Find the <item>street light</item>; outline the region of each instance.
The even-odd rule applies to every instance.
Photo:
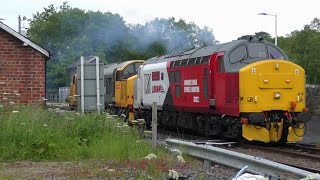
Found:
[[[23,16],[22,20],[20,14],[18,17],[18,31],[20,35],[21,33],[21,21],[26,21],[24,20],[31,21],[31,19],[27,19],[26,16]]]
[[[265,15],[274,16],[275,18],[275,45],[277,45],[277,14],[273,14],[263,13],[258,13],[258,15]]]

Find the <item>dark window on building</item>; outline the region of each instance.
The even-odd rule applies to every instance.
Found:
[[[204,56],[203,58],[202,56],[201,63],[202,64],[208,64],[209,60],[209,56]]]
[[[268,58],[275,59],[284,59],[284,55],[280,52],[282,51],[280,51],[274,47],[270,45],[268,45],[267,48],[268,54]]]
[[[245,45],[242,45],[238,47],[232,51],[229,55],[229,60],[231,64],[244,60],[248,58],[247,50]]]
[[[252,58],[264,58],[268,57],[266,55],[266,49],[264,44],[262,43],[249,43],[248,46],[249,57]]]
[[[218,72],[225,72],[224,61],[224,60],[223,56],[219,56],[218,59]]]
[[[176,97],[180,97],[181,93],[180,90],[180,88],[181,90],[180,85],[175,85],[175,93]]]

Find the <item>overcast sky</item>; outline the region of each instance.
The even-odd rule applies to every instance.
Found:
[[[214,0],[125,0],[68,0],[70,7],[77,7],[81,9],[88,10],[117,13],[121,15],[127,23],[144,23],[157,17],[161,18],[174,17],[178,19],[182,18],[188,22],[193,22],[201,27],[206,26],[212,29],[216,40],[223,42],[227,42],[236,39],[242,35],[253,34],[256,32],[264,31],[274,37],[275,33],[275,17],[256,15],[263,12],[271,14],[277,14],[278,18],[278,36],[284,36],[295,30],[301,30],[305,24],[309,24],[315,17],[320,18],[320,1],[318,0],[222,0],[218,1]],[[43,8],[53,4],[58,7],[64,0],[1,0],[0,5],[0,18],[6,19],[1,21],[16,30],[18,25],[18,15],[25,16],[32,19],[32,14],[43,11]],[[21,26],[29,27],[26,20]]]

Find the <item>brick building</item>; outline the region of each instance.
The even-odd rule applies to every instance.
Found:
[[[20,103],[25,104],[30,103],[41,102],[43,103],[42,99],[45,97],[45,84],[46,62],[49,57],[49,52],[42,48],[4,24],[0,21],[0,104],[10,103],[11,104]]]

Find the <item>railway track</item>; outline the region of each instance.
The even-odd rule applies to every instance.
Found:
[[[279,153],[287,155],[287,156],[304,158],[313,160],[317,160],[320,161],[320,149],[312,147],[297,145],[281,146],[267,147],[258,145],[246,144],[242,144],[241,147],[248,148],[253,148],[262,150],[270,152],[270,151]]]

